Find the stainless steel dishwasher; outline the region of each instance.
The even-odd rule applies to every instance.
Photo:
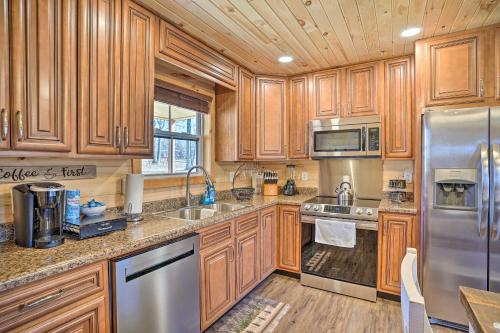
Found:
[[[113,332],[118,333],[187,333],[200,331],[199,262],[199,235],[191,234],[158,247],[128,256],[119,258],[111,261]]]

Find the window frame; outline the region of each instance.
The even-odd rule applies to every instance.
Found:
[[[172,127],[171,108],[176,105],[156,100],[154,101],[168,105],[169,110],[168,115],[169,113],[169,130],[165,131],[157,129],[153,129],[153,143],[155,138],[170,139],[169,152],[168,169],[174,171],[174,160],[173,155],[175,147],[174,142],[176,140],[184,140],[197,142],[197,160],[195,165],[199,165],[203,166],[204,162],[203,150],[204,124],[203,113],[198,111],[185,108],[186,109],[196,113],[196,118],[199,125],[199,134],[192,134],[175,132],[171,131]],[[153,173],[144,174],[142,166],[142,159],[140,159],[138,165],[140,172],[144,177],[153,178],[171,178],[186,176],[188,172]],[[193,175],[201,175],[200,170],[197,169],[192,172]],[[137,166],[133,169],[137,169]],[[154,143],[153,148],[154,150]]]

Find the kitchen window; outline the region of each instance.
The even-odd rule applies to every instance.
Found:
[[[168,175],[185,174],[193,165],[200,165],[202,158],[202,148],[203,118],[202,113],[189,109],[166,103],[154,101],[154,134],[153,159],[142,159],[142,173],[146,175]]]

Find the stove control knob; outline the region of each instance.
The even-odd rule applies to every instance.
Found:
[[[363,214],[363,209],[361,208],[357,208],[356,210],[356,214],[360,215]]]
[[[366,214],[370,216],[373,215],[373,210],[371,209],[367,209],[366,212]]]
[[[314,205],[313,210],[315,211],[319,211],[320,207],[319,205]]]
[[[311,207],[311,205],[309,204],[305,204],[304,208],[305,210],[309,210]]]

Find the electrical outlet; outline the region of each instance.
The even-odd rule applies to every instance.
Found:
[[[413,172],[410,170],[404,170],[403,177],[406,181],[408,183],[412,183],[413,179]]]
[[[230,171],[229,174],[229,181],[232,182],[234,177],[235,173],[234,171]]]
[[[303,171],[301,174],[301,180],[303,181],[307,181],[309,177],[308,172]]]

